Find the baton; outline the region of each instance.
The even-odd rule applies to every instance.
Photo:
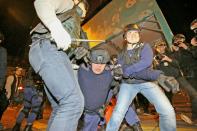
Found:
[[[73,42],[107,42],[104,40],[93,40],[89,39],[91,40],[87,39],[72,39]]]

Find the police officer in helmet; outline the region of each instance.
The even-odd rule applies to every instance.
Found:
[[[118,63],[121,64],[123,71],[123,76],[124,80],[122,82],[120,86],[120,89],[116,106],[112,114],[112,116],[107,126],[107,127],[106,131],[118,131],[119,128],[127,111],[129,106],[136,95],[137,93],[141,93],[142,94],[154,105],[155,105],[156,109],[159,114],[160,118],[160,130],[163,131],[169,130],[170,131],[175,131],[176,129],[176,121],[174,109],[164,94],[157,85],[145,79],[139,78],[141,79],[135,79],[133,75],[142,71],[146,71],[151,67],[153,59],[153,53],[151,48],[149,44],[147,43],[140,42],[140,34],[141,30],[137,24],[129,24],[128,26],[127,24],[123,30],[124,32],[123,38],[124,36],[124,42],[125,46],[123,50],[120,54],[119,56]],[[155,75],[151,74],[154,78],[157,77],[159,73]],[[141,75],[145,78],[146,78],[147,75]]]
[[[78,79],[80,86],[81,89],[85,99],[85,105],[83,121],[84,123],[82,129],[84,131],[97,131],[99,123],[100,125],[101,124],[103,116],[103,110],[104,110],[106,106],[105,104],[109,101],[112,96],[111,87],[114,79],[112,75],[112,71],[109,68],[108,64],[110,60],[110,57],[107,51],[102,49],[92,49],[89,56],[90,63],[86,66],[82,64],[79,69],[78,72]],[[131,107],[130,107],[127,114],[125,118],[126,118],[127,123],[133,128],[137,129],[141,129],[139,121],[139,119],[136,114]],[[134,130],[137,131],[142,131],[140,130]]]

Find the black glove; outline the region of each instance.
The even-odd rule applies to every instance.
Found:
[[[85,56],[88,52],[88,49],[84,48],[86,47],[80,46],[76,48],[74,52],[75,56],[75,59],[79,60]]]
[[[172,93],[177,93],[179,90],[179,84],[175,78],[170,76],[166,76],[162,74],[161,74],[157,80],[159,85],[166,91],[168,92],[172,91]]]
[[[123,71],[121,65],[118,64],[117,66],[116,64],[112,70],[113,74],[115,80],[121,80],[123,75]]]

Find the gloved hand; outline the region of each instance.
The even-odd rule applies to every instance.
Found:
[[[117,65],[116,64],[112,70],[113,74],[115,80],[121,80],[123,75],[123,71],[121,66],[122,65],[118,64]]]
[[[63,27],[60,21],[54,21],[50,23],[48,29],[49,27],[50,32],[51,30],[51,35],[55,42],[56,42],[57,46],[58,49],[62,49],[64,50],[68,49],[68,48],[72,41],[71,42],[71,38],[69,34]]]
[[[165,90],[168,92],[172,91],[172,93],[177,93],[179,90],[179,84],[175,78],[173,77],[169,77],[162,74],[158,77],[158,79],[157,80],[159,85]]]
[[[88,53],[88,49],[87,49],[82,46],[80,46],[76,48],[74,52],[75,56],[75,59],[79,60],[83,57]]]
[[[180,91],[179,86],[179,84],[177,80],[173,77],[167,77],[166,81],[165,82],[166,86],[168,86],[171,90],[173,94],[174,92],[174,94]]]
[[[103,105],[98,111],[99,114],[101,118],[104,118],[105,114],[105,106]]]

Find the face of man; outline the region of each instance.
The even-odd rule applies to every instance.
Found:
[[[15,72],[17,76],[21,76],[22,74],[22,68],[20,68],[16,69],[16,72]]]
[[[191,44],[194,46],[197,46],[197,38],[195,37],[194,36],[191,40]]]
[[[166,45],[159,45],[156,49],[158,52],[162,54],[165,53]]]
[[[86,15],[87,11],[84,3],[82,2],[79,1],[81,0],[74,0],[74,4],[77,5],[78,3],[78,5],[81,9],[83,12],[81,17],[84,18]],[[79,2],[80,2],[80,3],[79,4]]]
[[[126,34],[126,38],[127,42],[131,43],[131,44],[139,42],[140,39],[140,35],[138,31],[132,30],[130,32],[129,30]]]
[[[106,66],[106,64],[99,64],[93,63],[91,64],[93,73],[97,74],[101,74],[104,70]]]

